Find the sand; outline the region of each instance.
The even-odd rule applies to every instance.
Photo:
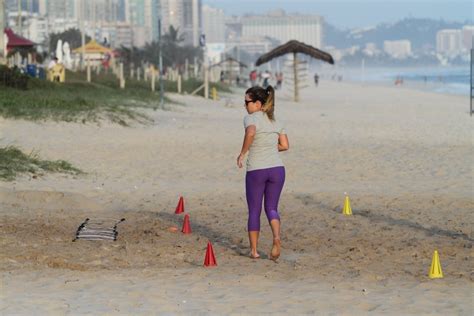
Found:
[[[45,174],[35,179],[28,175],[19,176],[14,182],[0,182],[0,269],[2,280],[0,311],[4,314],[312,314],[472,315],[473,289],[473,172],[472,119],[469,115],[469,97],[451,96],[397,88],[322,81],[319,87],[304,89],[301,103],[292,103],[287,91],[277,92],[276,114],[286,124],[291,149],[282,155],[286,166],[287,178],[280,205],[282,224],[282,256],[277,264],[268,259],[272,235],[262,213],[262,232],[259,247],[263,259],[248,259],[244,181],[245,171],[237,168],[235,162],[243,138],[243,89],[222,97],[220,101],[207,101],[198,97],[170,95],[182,105],[172,105],[167,110],[147,111],[155,123],[124,127],[105,122],[94,124],[44,122],[38,123],[0,119],[0,144],[21,146],[25,151],[37,150],[43,159],[65,159],[88,173],[84,175]],[[119,233],[117,242],[73,240],[76,227],[87,217],[94,218],[126,219],[118,228]],[[168,231],[170,226],[181,228],[183,216],[173,214],[180,195],[185,196],[185,209],[190,216],[193,233],[188,235]],[[439,250],[444,279],[430,280],[427,275],[434,249]],[[207,240],[213,243],[218,265],[214,268],[202,268]],[[350,217],[341,214],[345,191],[350,195],[354,215]]]

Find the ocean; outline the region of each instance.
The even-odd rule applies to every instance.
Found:
[[[330,68],[325,68],[322,73],[323,77],[337,80],[337,76],[342,76],[343,81],[349,81],[373,83],[387,84],[394,85],[397,78],[403,79],[403,86],[433,92],[447,94],[464,95],[469,96],[470,92],[470,67],[469,65],[461,67],[440,67],[406,68],[353,68],[330,70]]]

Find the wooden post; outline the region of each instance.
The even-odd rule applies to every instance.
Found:
[[[298,84],[298,80],[297,69],[298,65],[297,54],[296,52],[293,53],[294,61],[294,66],[293,64],[294,72],[294,101],[297,102],[299,101]]]
[[[209,97],[209,72],[207,68],[208,67],[204,67],[204,95],[205,99],[208,99]]]
[[[134,68],[132,63],[130,66],[130,78],[133,79],[134,77]]]
[[[91,81],[91,72],[90,61],[88,57],[87,62],[87,82],[90,83]]]
[[[143,65],[144,80],[146,82],[147,82],[148,76],[147,72],[147,68],[144,66]]]
[[[137,80],[140,81],[141,79],[141,67],[137,67]]]
[[[184,80],[188,80],[189,76],[189,62],[187,58],[185,60],[184,78]]]
[[[120,77],[120,88],[123,89],[125,88],[125,81],[124,74],[123,63],[120,63],[119,75]]]
[[[198,68],[197,57],[194,57],[194,78],[197,78],[198,76]]]
[[[177,83],[177,89],[179,94],[181,94],[182,90],[182,81],[181,83],[182,78],[181,75],[178,74]]]
[[[21,68],[22,64],[22,58],[20,53],[18,51],[15,56],[16,56],[16,65]]]
[[[156,78],[155,69],[153,65],[150,70],[151,74],[151,89],[153,93],[155,90],[155,80]]]

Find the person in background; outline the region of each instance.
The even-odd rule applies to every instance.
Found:
[[[265,90],[270,84],[269,80],[270,82],[271,75],[269,71],[267,70],[262,74],[263,84],[262,82],[262,86]]]
[[[58,63],[58,59],[57,57],[53,57],[49,63],[48,66],[48,70],[50,70]]]
[[[276,89],[280,90],[282,87],[283,77],[283,73],[281,72],[277,73],[276,74]]]
[[[257,79],[257,72],[255,69],[251,71],[249,75],[250,83],[251,83],[251,87],[254,87],[256,85]]]

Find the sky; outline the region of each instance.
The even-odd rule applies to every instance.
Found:
[[[397,21],[406,17],[442,19],[449,21],[458,22],[472,21],[474,16],[474,0],[352,0],[203,0],[203,4],[223,9],[227,15],[242,15],[248,13],[261,14],[279,8],[283,9],[288,13],[296,12],[321,15],[330,23],[337,27],[342,29],[346,28],[369,27],[385,22],[389,23]]]

